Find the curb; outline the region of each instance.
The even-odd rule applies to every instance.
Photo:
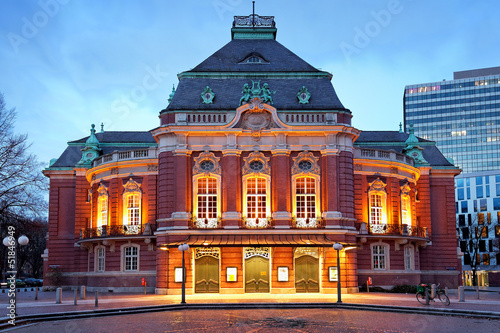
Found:
[[[181,310],[206,310],[249,309],[303,309],[320,308],[343,309],[382,312],[407,313],[426,315],[449,316],[454,316],[484,319],[493,319],[500,320],[500,312],[496,312],[469,310],[424,308],[408,307],[382,305],[343,303],[221,303],[193,303],[191,304],[172,304],[131,308],[92,310],[77,311],[62,313],[52,313],[25,315],[16,317],[14,326],[8,323],[9,318],[0,320],[0,329],[4,329],[22,326],[37,322],[65,320],[109,316],[139,314],[142,313]]]

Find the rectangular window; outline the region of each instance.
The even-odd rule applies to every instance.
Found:
[[[373,259],[373,265],[374,269],[383,270],[387,269],[386,268],[386,259],[385,246],[380,245],[377,245],[373,246],[373,251],[372,255]]]
[[[98,272],[102,272],[104,271],[105,263],[105,248],[100,247],[97,251],[97,270]]]
[[[139,199],[139,195],[133,194],[135,195],[129,195],[127,198],[127,220],[130,225],[139,225],[140,223],[140,214]]]
[[[482,185],[483,183],[483,178],[481,177],[476,177],[476,185]]]
[[[484,224],[484,213],[478,213],[477,216],[478,224],[480,225]]]
[[[296,214],[297,218],[316,218],[316,189],[315,187],[316,183],[314,178],[308,177],[301,177],[296,180]]]
[[[493,198],[493,209],[497,211],[500,210],[500,198]]]
[[[464,200],[464,189],[462,188],[458,188],[457,191],[457,200]]]
[[[483,198],[483,186],[476,186],[476,197],[479,198]]]
[[[459,227],[464,227],[465,225],[465,215],[459,215],[458,219],[458,223]]]
[[[370,196],[370,210],[371,208],[370,217],[370,223],[373,224],[381,224],[382,222],[382,196],[378,194],[373,194],[371,195]]]
[[[462,239],[469,239],[469,228],[461,228],[462,234]]]
[[[138,269],[138,251],[137,247],[126,247],[125,250],[124,258],[125,262],[125,271],[137,271]]]
[[[488,238],[488,236],[489,230],[487,226],[485,226],[481,228],[481,237],[484,238]]]
[[[484,240],[480,240],[479,243],[479,251],[482,252],[486,252],[486,241]]]
[[[465,252],[467,247],[467,242],[465,241],[460,241],[460,246],[461,252]]]
[[[413,249],[410,247],[408,246],[404,248],[404,256],[405,270],[412,270],[413,253]]]
[[[217,218],[217,180],[214,178],[208,178],[198,178],[198,184],[197,199],[198,203],[197,212],[197,218]]]
[[[474,212],[477,212],[477,200],[475,200],[473,201],[474,207]]]
[[[247,217],[252,219],[257,218],[267,218],[267,212],[266,179],[262,178],[249,178],[247,181]]]
[[[487,199],[481,199],[480,202],[480,211],[487,211]]]
[[[467,198],[468,200],[471,199],[471,191],[469,186],[467,189]]]
[[[458,178],[456,179],[457,183],[457,187],[464,187],[464,182],[463,178]]]
[[[490,197],[490,186],[488,185],[486,185],[486,197]]]
[[[461,201],[461,213],[468,213],[468,202],[466,201]]]
[[[491,224],[491,212],[488,212],[487,215],[487,223],[490,224]]]
[[[489,255],[490,254],[486,253],[482,255],[482,264],[485,265],[490,265]]]
[[[496,186],[496,196],[500,196],[500,183],[497,183]]]

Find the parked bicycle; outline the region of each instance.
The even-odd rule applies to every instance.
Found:
[[[428,302],[433,301],[435,302],[435,298],[438,298],[443,304],[448,305],[450,304],[450,301],[448,297],[443,289],[439,287],[440,285],[439,283],[436,287],[436,293],[435,297],[432,297],[427,284],[421,284],[417,286],[417,290],[416,297],[419,303],[423,304],[424,305],[428,305]],[[427,299],[428,296],[428,301]]]

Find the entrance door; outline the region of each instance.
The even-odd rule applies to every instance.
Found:
[[[295,259],[295,270],[296,292],[319,292],[319,260],[312,256],[308,255],[304,255]]]
[[[215,258],[211,256],[203,256],[196,259],[195,262],[195,293],[219,293],[219,259]]]
[[[264,293],[269,292],[269,259],[259,256],[255,256],[245,259],[245,292],[250,293]]]

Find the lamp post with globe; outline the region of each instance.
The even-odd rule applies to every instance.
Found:
[[[186,277],[185,266],[185,254],[184,256],[185,251],[189,250],[189,245],[185,243],[178,246],[179,251],[183,252],[182,253],[182,297],[181,304],[185,304],[186,303],[185,298],[185,281]]]
[[[17,293],[16,282],[18,265],[17,264],[17,244],[24,246],[29,243],[29,239],[26,235],[22,235],[16,240],[12,235],[4,238],[3,241],[3,245],[9,248],[9,250],[12,250],[12,257],[9,252],[9,258],[7,266],[10,270],[6,272],[12,274],[11,280],[13,280],[10,285],[14,284],[13,297],[14,310],[14,314],[17,315]],[[12,294],[9,292],[9,296]],[[13,259],[13,262],[10,261]]]
[[[343,248],[343,245],[340,243],[335,243],[333,246],[334,250],[338,251],[337,252],[337,277],[338,279],[337,284],[338,294],[337,303],[342,303],[341,298],[341,282],[340,263],[340,252]]]

